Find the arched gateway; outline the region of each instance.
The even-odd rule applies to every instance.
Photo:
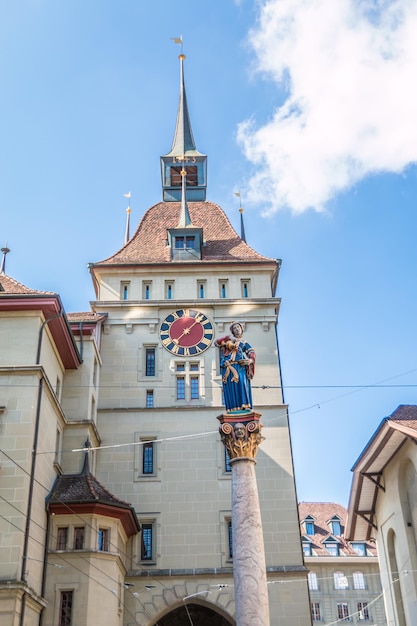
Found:
[[[187,626],[193,624],[193,626],[235,626],[235,621],[231,618],[219,613],[206,605],[194,603],[188,603],[174,609],[153,623],[153,626]]]

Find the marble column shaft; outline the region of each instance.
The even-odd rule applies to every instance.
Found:
[[[232,527],[233,561],[236,615],[236,626],[269,626],[269,608],[263,535],[255,468],[255,460],[248,458],[231,459],[232,471]]]

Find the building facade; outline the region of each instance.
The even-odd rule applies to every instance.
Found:
[[[58,296],[35,293],[2,274],[0,296],[1,372],[9,386],[0,386],[6,475],[2,472],[0,596],[0,623],[15,626],[83,626],[95,622],[124,625],[168,626],[190,622],[197,626],[223,626],[235,624],[231,500],[231,466],[218,430],[218,416],[225,410],[216,338],[228,334],[232,321],[239,320],[256,355],[256,373],[252,381],[253,407],[262,415],[264,440],[258,450],[256,471],[264,536],[271,623],[283,626],[304,626],[311,623],[306,570],[301,547],[287,409],[283,399],[276,330],[280,301],[276,294],[280,263],[255,251],[236,233],[220,206],[206,199],[207,157],[196,150],[188,111],[181,54],[180,59],[180,99],[172,149],[161,158],[163,200],[146,211],[134,234],[115,255],[89,266],[96,296],[89,313],[65,314]],[[48,311],[38,303],[44,298],[53,299],[55,308]],[[30,484],[33,494],[28,505]]]
[[[348,542],[345,537],[347,509],[338,503],[302,502],[299,506],[300,527],[305,563],[309,570],[308,578],[312,619],[313,623],[332,624],[341,622],[386,625],[384,606],[376,547],[374,543],[367,541]]]
[[[349,521],[346,534],[354,541],[366,541],[373,537],[378,547],[378,553],[388,624],[395,626],[411,626],[417,623],[417,455],[416,447],[417,439],[417,405],[401,405],[388,417],[384,418],[352,468],[353,476],[349,504]]]

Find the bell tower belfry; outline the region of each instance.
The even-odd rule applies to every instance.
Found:
[[[184,65],[185,55],[180,53],[180,91],[176,125],[171,151],[165,155],[161,156],[161,167],[163,202],[181,201],[182,190],[183,170],[186,174],[185,187],[187,201],[206,201],[207,172],[207,156],[199,152],[196,147],[191,126],[184,81]]]

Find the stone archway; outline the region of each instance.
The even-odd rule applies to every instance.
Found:
[[[234,620],[227,618],[210,608],[209,607],[194,603],[187,603],[187,605],[177,607],[161,618],[157,622],[158,626],[191,626],[191,624],[194,626],[234,626],[235,624]]]

